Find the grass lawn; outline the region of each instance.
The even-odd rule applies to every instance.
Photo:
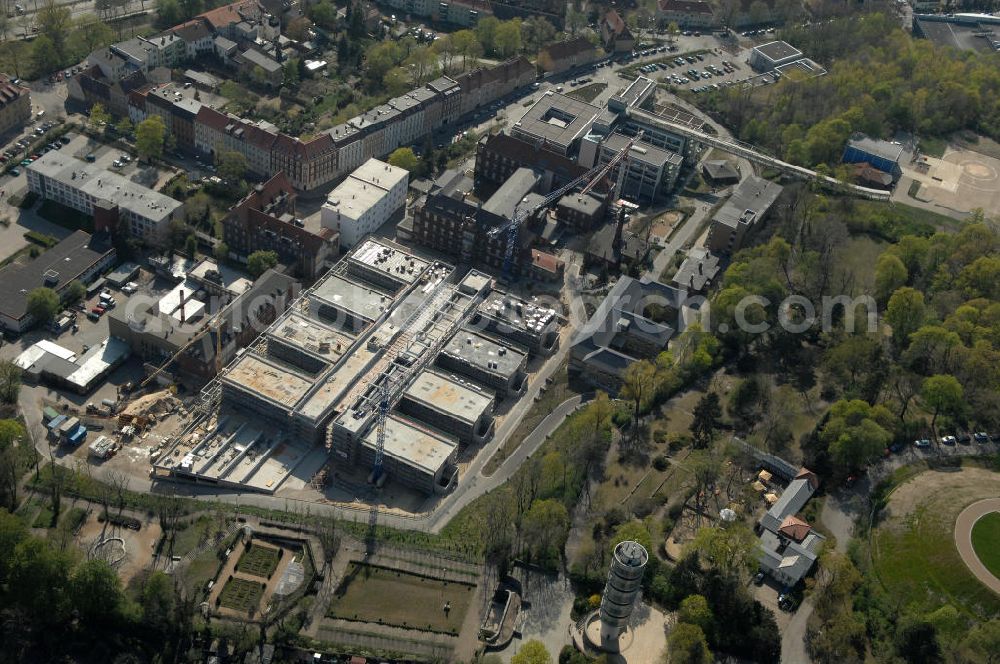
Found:
[[[251,543],[245,550],[237,564],[236,569],[241,572],[266,579],[270,577],[278,566],[279,558],[279,550],[268,546]]]
[[[973,527],[971,535],[973,547],[979,559],[995,577],[1000,578],[1000,512],[994,512],[984,516],[977,521]]]
[[[898,599],[901,606],[912,605],[932,610],[947,602],[970,615],[979,618],[991,617],[1000,612],[1000,598],[975,578],[962,561],[954,541],[954,525],[958,514],[966,505],[993,494],[997,485],[996,475],[963,465],[962,471],[942,472],[929,471],[901,473],[892,480],[901,482],[889,498],[884,514],[886,520],[878,524],[871,536],[874,571],[889,595]],[[999,528],[993,534],[995,543],[1000,535]]]
[[[486,463],[482,473],[487,476],[492,475],[499,467],[513,452],[528,434],[550,413],[560,404],[577,393],[568,384],[568,376],[565,363],[552,374],[553,382],[533,405],[517,427],[507,439],[504,444]]]
[[[567,92],[567,96],[575,98],[588,103],[592,101],[607,88],[607,83],[592,83]]]
[[[54,515],[48,502],[41,504],[41,508],[32,525],[35,528],[49,528],[53,527]]]
[[[219,596],[220,606],[242,612],[247,612],[258,607],[265,588],[264,584],[239,578],[233,578],[228,581]]]
[[[939,158],[943,157],[948,144],[947,140],[943,138],[928,138],[922,137],[919,141],[919,148],[922,153],[935,158]]]
[[[404,572],[358,563],[352,563],[328,610],[329,617],[386,624],[405,627],[457,634],[460,630],[476,586],[468,584],[430,579]],[[450,603],[450,610],[446,613],[443,608]]]

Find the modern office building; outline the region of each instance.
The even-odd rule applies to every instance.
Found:
[[[400,213],[405,207],[409,174],[406,170],[372,158],[357,169],[330,193],[321,211],[321,225],[339,233],[341,248],[350,249],[365,236],[376,231],[379,227]]]
[[[803,53],[784,41],[773,41],[753,47],[749,59],[749,64],[757,72],[769,72],[780,66],[796,61],[803,57]]]
[[[712,219],[705,245],[710,252],[720,255],[732,255],[742,247],[747,233],[764,219],[783,189],[780,185],[751,174],[737,186],[727,202],[721,207]]]

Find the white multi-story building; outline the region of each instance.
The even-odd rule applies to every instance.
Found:
[[[375,231],[405,205],[408,182],[408,171],[372,158],[356,170],[331,192],[321,211],[321,226],[339,231],[341,246],[348,250],[365,236]]]
[[[52,200],[83,213],[95,216],[95,226],[98,230],[123,231],[143,241],[159,244],[166,240],[170,222],[182,216],[182,203],[143,186],[93,163],[89,163],[57,151],[50,151],[26,168],[29,190],[43,198]]]

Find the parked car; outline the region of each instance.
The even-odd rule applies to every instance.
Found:
[[[946,445],[953,446],[956,444],[957,440],[955,436],[951,435],[947,435],[942,437],[941,442]]]
[[[87,318],[90,320],[95,322],[100,320],[100,314],[99,314],[94,311],[90,311],[88,312],[87,313]]]
[[[91,313],[95,314],[98,316],[103,315],[106,311],[105,307],[100,306],[96,306],[91,309]]]
[[[931,447],[931,441],[928,439],[918,439],[913,441],[914,446],[921,449],[925,449]]]
[[[987,433],[983,432],[978,432],[973,435],[976,442],[981,444],[985,444],[991,442],[990,437]]]
[[[21,172],[19,168],[15,167],[10,170],[10,174],[14,177],[16,177],[21,174],[19,173]]]
[[[764,581],[765,575],[763,571],[759,571],[754,577],[754,581],[755,585],[759,586],[763,585]]]

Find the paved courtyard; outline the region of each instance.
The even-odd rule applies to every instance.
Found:
[[[917,162],[903,165],[904,176],[922,184],[914,196],[918,201],[957,212],[968,212],[980,207],[988,215],[1000,214],[1000,160],[971,151],[949,149],[941,159],[923,156]],[[908,185],[904,182],[897,189],[895,199],[908,198]]]

